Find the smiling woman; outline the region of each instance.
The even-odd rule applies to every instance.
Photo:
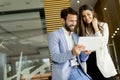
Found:
[[[98,37],[102,39],[103,40],[99,40],[100,43],[101,41],[102,46],[100,48],[96,49],[94,49],[94,51],[90,55],[87,62],[87,72],[93,79],[94,80],[114,80],[113,75],[114,77],[117,73],[114,65],[110,55],[109,54],[107,46],[108,42],[109,32],[108,24],[104,22],[99,22],[95,14],[95,12],[93,8],[89,5],[84,5],[79,8],[79,24],[78,22],[79,26],[78,28],[79,32],[78,34],[81,38],[81,36],[91,37],[95,37],[95,38]],[[93,40],[94,41],[96,39],[93,39]],[[98,46],[97,43],[96,46]],[[108,68],[109,66],[109,70]],[[94,69],[91,69],[92,68]]]

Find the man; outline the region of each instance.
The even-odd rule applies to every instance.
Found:
[[[68,8],[62,10],[61,13],[61,21],[63,25],[64,26],[59,29],[49,34],[48,38],[48,42],[49,48],[52,58],[53,65],[52,66],[52,80],[91,80],[91,77],[86,73],[84,71],[81,66],[81,62],[83,62],[87,60],[88,56],[91,52],[87,50],[85,50],[85,46],[81,45],[77,45],[78,37],[74,32],[73,34],[74,29],[77,24],[77,12],[75,12],[72,8],[68,7]]]

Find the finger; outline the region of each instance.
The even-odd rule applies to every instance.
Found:
[[[77,45],[78,48],[85,48],[85,46],[83,45]]]

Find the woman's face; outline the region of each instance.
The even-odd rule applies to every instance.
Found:
[[[90,10],[84,10],[82,13],[82,17],[84,21],[88,24],[92,22],[93,18],[93,12]]]

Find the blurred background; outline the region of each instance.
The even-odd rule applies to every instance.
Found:
[[[103,21],[108,23],[109,27],[109,43],[108,45],[110,54],[113,60],[117,70],[119,74],[120,73],[120,69],[119,71],[120,65],[120,29],[120,0],[0,0],[0,72],[1,70],[0,75],[2,77],[0,80],[3,80],[4,72],[4,67],[5,63],[7,67],[7,77],[13,76],[13,75],[17,73],[19,64],[18,66],[21,51],[23,53],[22,64],[22,70],[32,66],[36,66],[35,67],[31,69],[31,72],[35,70],[44,64],[48,63],[48,65],[44,67],[44,73],[40,68],[38,74],[49,74],[46,76],[50,77],[51,75],[51,65],[52,65],[50,57],[51,57],[49,52],[47,38],[48,34],[58,28],[61,27],[60,18],[60,11],[62,8],[70,6],[78,12],[79,7],[84,4],[88,4],[94,7],[95,10],[98,16],[99,21]],[[47,80],[49,79],[44,79]]]

